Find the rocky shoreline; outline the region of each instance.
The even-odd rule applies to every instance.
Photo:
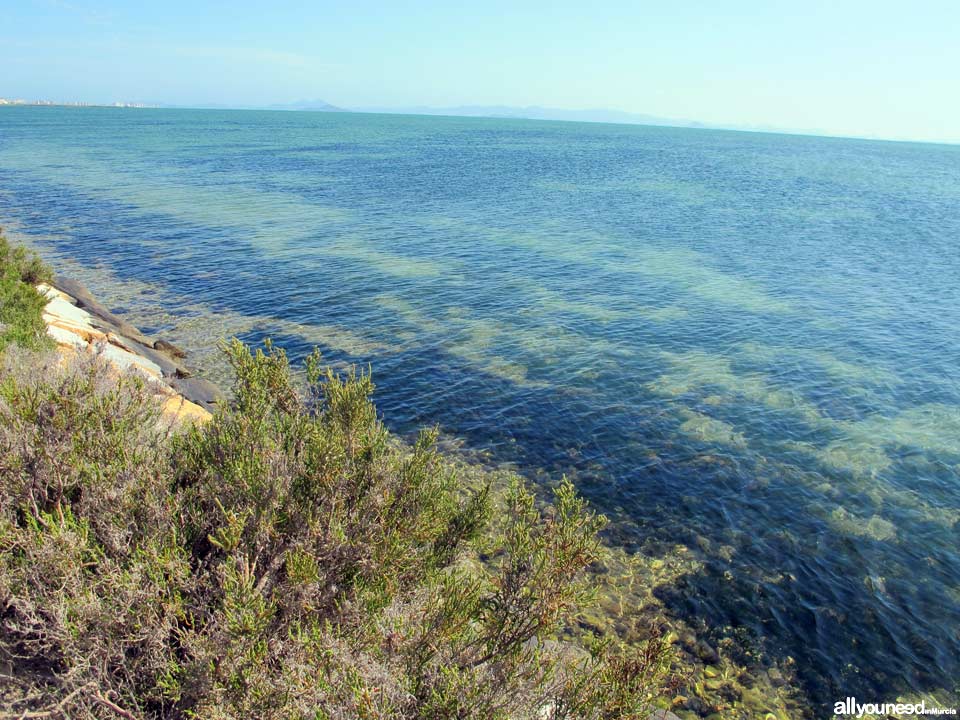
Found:
[[[81,353],[102,358],[119,372],[138,372],[151,382],[162,403],[163,418],[171,423],[204,422],[210,418],[217,404],[225,400],[225,395],[219,387],[196,374],[184,361],[188,354],[172,343],[162,338],[151,338],[101,304],[81,282],[57,275],[49,284],[43,283],[36,287],[48,300],[42,315],[49,335],[63,358]]]

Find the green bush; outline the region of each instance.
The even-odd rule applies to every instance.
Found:
[[[18,246],[12,246],[0,233],[0,351],[13,342],[25,347],[40,348],[47,342],[46,327],[40,315],[47,301],[35,288],[36,284],[49,281],[52,276],[51,272],[36,255]]]
[[[588,509],[568,481],[559,485],[553,505],[542,509],[518,479],[502,494],[485,483],[466,483],[435,448],[436,432],[424,432],[411,448],[388,436],[370,399],[373,388],[369,373],[337,375],[312,356],[307,364],[307,392],[301,397],[283,352],[269,346],[254,353],[235,340],[226,350],[236,376],[235,405],[221,409],[211,422],[176,436],[162,429],[155,400],[143,381],[132,376],[113,379],[108,368],[88,358],[67,369],[14,348],[3,354],[0,370],[0,672],[8,690],[0,690],[0,716],[48,717],[225,718],[639,718],[648,715],[670,665],[666,642],[656,637],[632,649],[598,637],[587,649],[555,639],[592,599],[587,568],[604,553],[596,535],[606,521]]]

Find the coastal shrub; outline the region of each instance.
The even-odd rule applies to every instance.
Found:
[[[640,718],[648,716],[669,672],[669,645],[657,635],[631,649],[601,637],[583,646],[557,640],[593,597],[588,567],[604,556],[597,534],[604,524],[564,480],[544,508],[518,478],[503,492],[484,481],[468,481],[436,450],[436,431],[425,431],[409,446],[387,433],[371,401],[373,386],[369,373],[336,374],[312,355],[306,366],[306,392],[299,391],[283,352],[269,345],[254,352],[237,341],[225,348],[236,378],[234,405],[221,408],[210,422],[173,435],[159,421],[157,402],[144,379],[116,375],[97,359],[81,359],[66,368],[54,359],[12,348],[0,358],[0,717],[141,718],[544,718]]]
[[[13,342],[25,347],[40,348],[47,342],[44,322],[40,316],[47,300],[34,288],[36,284],[49,281],[52,276],[50,269],[33,253],[19,246],[12,246],[0,232],[0,351]]]

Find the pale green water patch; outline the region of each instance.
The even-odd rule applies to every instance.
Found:
[[[708,257],[697,251],[682,249],[634,248],[627,262],[611,264],[610,269],[647,275],[671,282],[686,292],[711,302],[758,313],[786,313],[794,311],[792,305],[787,301],[772,296],[757,284],[710,267]]]
[[[680,416],[685,420],[679,427],[680,431],[696,439],[706,443],[729,446],[742,449],[747,447],[747,442],[745,436],[728,423],[688,409],[680,409]]]
[[[877,415],[855,423],[843,423],[843,427],[850,436],[866,443],[887,444],[905,447],[917,447],[929,452],[960,456],[960,407],[951,405],[932,403],[907,409],[891,417]]]
[[[345,259],[375,270],[384,275],[401,278],[427,278],[442,276],[448,277],[461,274],[461,266],[451,263],[411,257],[379,249],[355,236],[339,238],[336,242],[313,249],[311,254]]]
[[[479,226],[460,226],[462,230],[475,234],[490,242],[537,252],[553,261],[576,263],[584,268],[594,267],[608,272],[636,274],[668,282],[684,293],[708,302],[758,313],[784,314],[796,311],[790,302],[773,296],[757,283],[711,267],[711,257],[693,250],[630,245],[626,247],[615,238],[595,232],[579,231],[572,233],[568,227],[557,224],[553,233],[549,223],[543,223],[542,232],[513,232]],[[606,252],[615,252],[623,256],[615,259],[605,257]]]
[[[837,379],[859,384],[867,384],[891,387],[901,383],[901,379],[893,372],[862,362],[851,362],[842,359],[830,351],[780,345],[772,345],[751,341],[738,344],[738,351],[751,359],[773,365],[783,362],[800,361],[814,365],[829,375]]]
[[[858,477],[876,477],[894,463],[884,450],[871,442],[859,440],[855,437],[847,437],[831,443],[825,448],[814,450],[813,454],[819,462],[831,469],[844,471]]]
[[[104,200],[135,206],[140,213],[153,213],[196,225],[231,228],[240,231],[234,238],[246,241],[259,250],[268,250],[273,246],[281,247],[295,238],[307,236],[321,229],[335,226],[352,217],[353,213],[345,209],[308,202],[286,193],[258,189],[240,184],[219,185],[196,185],[193,174],[178,168],[149,165],[126,166],[122,159],[107,163],[88,152],[77,151],[68,147],[26,144],[0,154],[0,168],[28,173],[44,181],[67,186]],[[146,242],[147,238],[130,238],[131,242]]]
[[[639,316],[651,321],[661,323],[671,323],[686,319],[691,315],[691,311],[687,308],[677,305],[668,305],[663,307],[647,306],[643,306],[636,308],[635,312]]]
[[[711,400],[711,404],[730,403],[745,399],[772,409],[787,411],[797,416],[803,421],[814,426],[829,423],[814,405],[806,401],[795,391],[776,387],[764,373],[757,372],[742,374],[735,372],[731,358],[698,350],[679,353],[662,351],[659,358],[669,369],[646,386],[650,391],[660,395],[678,396],[698,390]]]
[[[542,285],[526,288],[525,291],[532,301],[526,308],[527,313],[539,315],[557,312],[574,314],[599,323],[605,323],[631,317],[629,312],[582,300],[573,299],[562,293],[551,290]]]
[[[897,537],[897,528],[893,523],[877,515],[872,516],[868,518],[858,517],[842,507],[837,507],[830,515],[831,526],[837,531],[852,537],[864,537],[879,541],[894,541]]]
[[[497,351],[498,345],[507,335],[506,329],[499,323],[490,320],[476,319],[451,336],[444,345],[445,351],[454,356],[473,365],[489,375],[522,385],[527,383],[527,369],[525,365],[507,358]]]

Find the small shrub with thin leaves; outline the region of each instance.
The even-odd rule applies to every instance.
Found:
[[[52,273],[37,255],[22,247],[12,245],[0,232],[0,352],[8,345],[15,343],[25,347],[39,349],[49,344],[46,334],[46,327],[42,319],[42,312],[47,300],[34,288],[38,283],[51,281]]]
[[[556,640],[593,598],[587,568],[604,554],[597,535],[605,520],[591,512],[567,480],[558,484],[553,505],[541,507],[519,479],[502,494],[483,482],[466,483],[435,447],[436,431],[424,431],[411,446],[390,437],[371,402],[373,386],[369,373],[338,374],[322,366],[318,354],[307,360],[305,393],[294,380],[284,353],[270,345],[254,352],[235,340],[225,348],[236,377],[234,405],[221,408],[211,422],[172,436],[162,428],[150,389],[135,376],[116,377],[93,359],[65,369],[51,361],[41,364],[19,352],[7,353],[0,368],[0,669],[10,689],[0,693],[0,714],[48,713],[45,717],[223,718],[602,719],[646,717],[662,688],[669,665],[666,644],[655,637],[642,647],[629,649],[599,638],[587,648]]]
[[[0,662],[15,718],[23,711],[15,698],[32,696],[64,702],[62,715],[91,716],[119,697],[139,711],[165,702],[159,681],[173,660],[170,643],[187,614],[183,601],[192,579],[187,556],[176,539],[175,506],[167,485],[169,451],[155,425],[159,414],[153,394],[139,376],[117,376],[104,364],[88,357],[66,370],[55,354],[40,356],[12,347],[0,357]]]

